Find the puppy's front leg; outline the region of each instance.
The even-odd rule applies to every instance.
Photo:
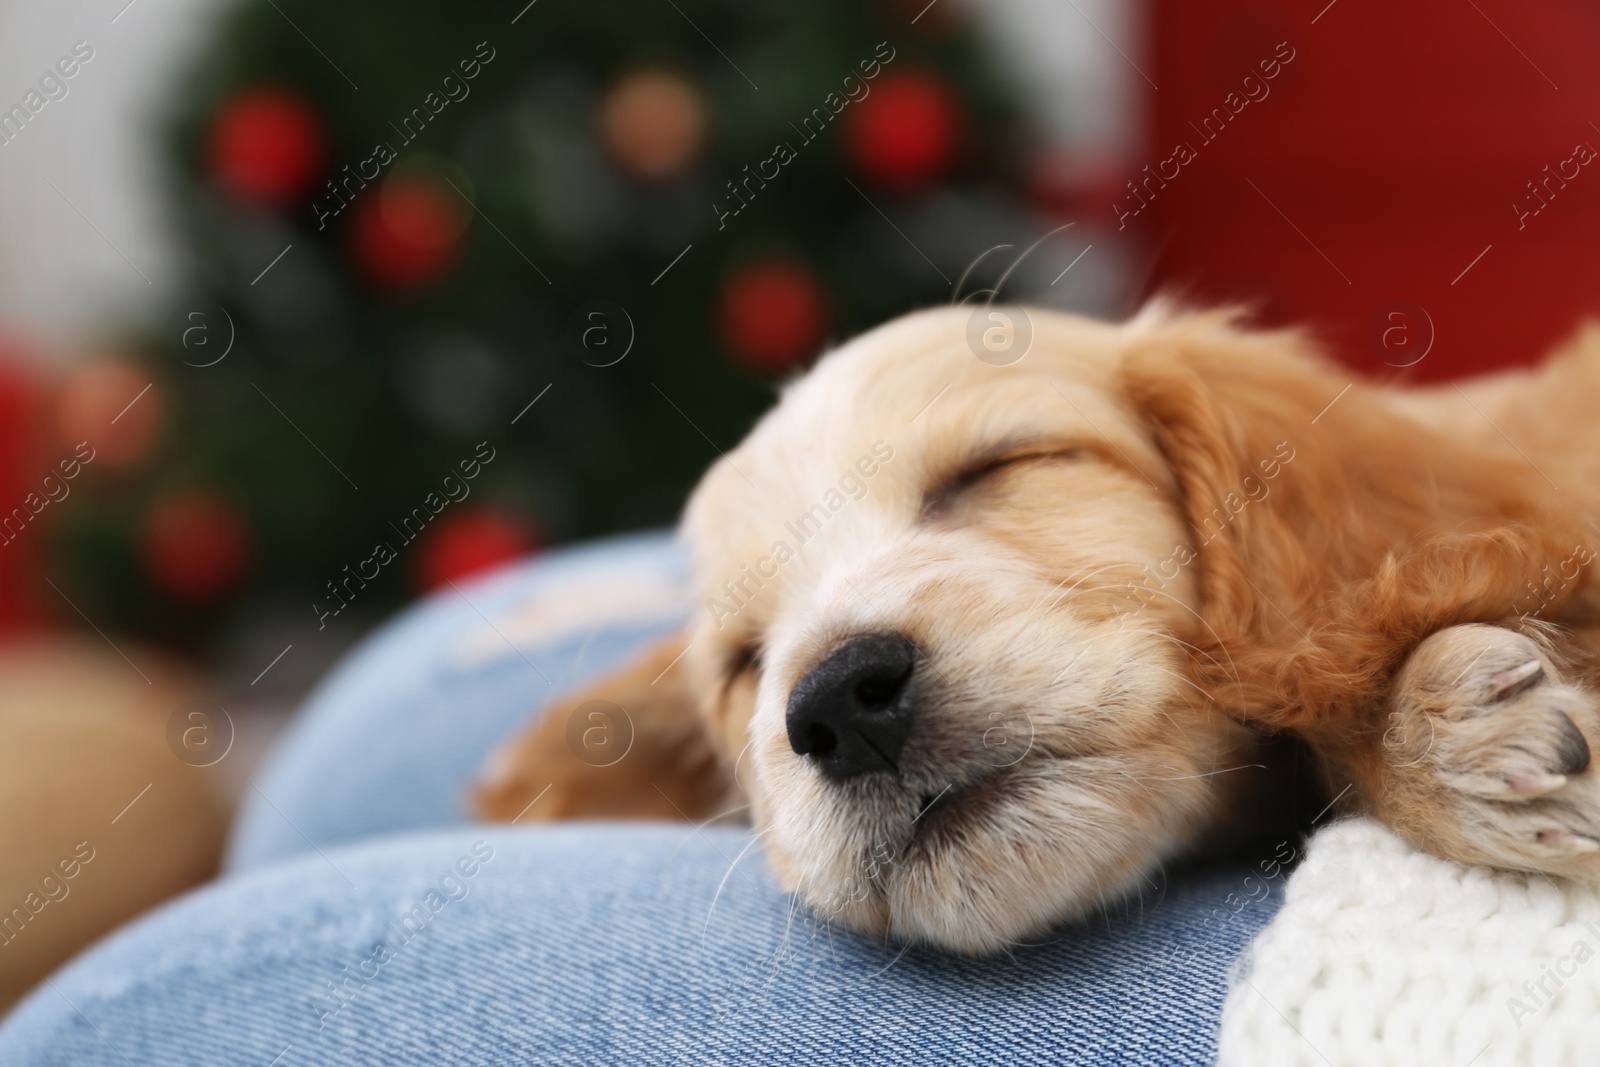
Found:
[[[1562,664],[1555,640],[1494,625],[1469,624],[1450,627],[1428,637],[1412,651],[1395,680],[1382,737],[1369,747],[1363,777],[1374,813],[1397,831],[1431,852],[1465,862],[1570,875],[1600,875],[1600,769],[1591,767],[1591,746],[1600,745],[1600,703],[1595,693],[1574,683]]]

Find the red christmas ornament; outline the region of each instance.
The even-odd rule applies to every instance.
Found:
[[[924,186],[939,177],[953,158],[958,141],[960,118],[956,100],[940,79],[925,73],[899,72],[882,75],[868,96],[850,109],[845,132],[847,155],[872,183],[901,192]]]
[[[322,167],[325,154],[323,130],[313,110],[298,97],[280,89],[268,88],[249,91],[231,100],[217,116],[211,129],[209,148],[212,171],[219,184],[240,197],[274,206],[285,206],[307,191]]]
[[[367,277],[387,288],[406,290],[419,288],[437,280],[453,266],[460,252],[460,238],[468,222],[460,196],[446,184],[420,174],[390,177],[370,199],[358,203],[351,237],[354,256]]]
[[[790,263],[773,261],[746,268],[730,280],[723,289],[719,317],[720,331],[725,344],[743,363],[765,372],[781,372],[815,351],[822,340],[827,318],[825,297],[810,271]]]
[[[516,516],[496,508],[480,507],[457,512],[442,518],[429,532],[420,547],[415,575],[418,585],[426,591],[495,567],[533,551],[538,545],[538,538],[530,525]]]
[[[181,493],[158,501],[145,522],[142,548],[146,568],[156,587],[173,599],[193,603],[216,601],[235,586],[244,571],[251,548],[247,525],[235,507],[227,500],[214,492],[200,490]]]

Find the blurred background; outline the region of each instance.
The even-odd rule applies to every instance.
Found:
[[[994,243],[1022,244],[1081,213],[1086,221],[1014,280],[1014,290],[1091,311],[1115,311],[1127,292],[1128,252],[1108,240],[1082,270],[1048,284],[1106,225],[1116,166],[1138,140],[1137,93],[1121,51],[1141,50],[1128,11],[1099,3],[1063,12],[1026,0],[982,12],[953,3],[691,4],[483,7],[469,15],[439,3],[123,2],[77,10],[13,4],[0,23],[6,70],[39,71],[61,95],[0,133],[0,300],[7,403],[0,500],[20,503],[79,441],[94,453],[61,501],[6,528],[0,614],[14,629],[83,621],[180,651],[245,687],[280,649],[296,645],[270,675],[280,691],[313,680],[351,639],[408,598],[506,558],[577,538],[672,522],[692,482],[823,346],[914,307],[947,300],[965,263]],[[477,452],[494,458],[452,491],[441,480]],[[974,276],[974,287],[1006,266],[999,254]],[[394,561],[370,562],[377,541],[395,550]]]
[[[11,0],[0,7],[0,536],[0,707],[14,724],[59,708],[96,708],[95,731],[139,715],[163,722],[193,699],[229,709],[232,751],[216,788],[231,797],[302,694],[352,642],[407,601],[492,566],[577,539],[672,522],[694,480],[825,346],[900,313],[993,286],[1022,250],[1053,233],[1006,281],[1005,297],[1103,316],[1123,316],[1156,290],[1249,304],[1265,322],[1308,323],[1348,365],[1387,379],[1431,381],[1534,360],[1600,304],[1600,67],[1600,10],[1565,0],[1550,3],[1190,0],[840,0],[425,3],[420,0],[96,0],[68,5]]]

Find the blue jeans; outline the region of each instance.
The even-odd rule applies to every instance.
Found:
[[[775,887],[745,829],[581,824],[542,828],[464,825],[461,790],[489,746],[524,723],[536,701],[608,667],[672,621],[669,607],[584,624],[566,638],[530,623],[527,609],[595,578],[671,582],[681,565],[660,538],[634,538],[559,554],[428,601],[379,633],[325,684],[259,784],[234,836],[230,874],[120,930],[63,968],[0,1023],[0,1065],[214,1065],[701,1064],[1205,1063],[1210,1060],[1229,965],[1276,908],[1277,893],[1246,899],[1243,867],[1187,873],[1008,956],[977,960],[898,949],[822,924]],[[507,640],[502,655],[482,636],[498,632]]]

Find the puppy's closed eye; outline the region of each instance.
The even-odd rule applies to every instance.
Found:
[[[721,676],[704,707],[714,732],[722,733],[728,731],[730,721],[741,721],[734,714],[736,708],[743,706],[747,712],[753,705],[762,666],[762,648],[755,640],[747,640],[735,646],[722,662]]]
[[[746,674],[753,675],[759,673],[762,665],[762,651],[759,645],[752,643],[745,643],[736,648],[727,661],[724,671],[724,679],[730,684]]]
[[[1027,464],[1078,459],[1084,454],[1080,449],[1068,447],[1030,446],[1012,446],[987,450],[964,463],[951,474],[935,481],[924,494],[922,512],[924,519],[940,519],[949,517],[955,507],[967,493],[995,476]]]

